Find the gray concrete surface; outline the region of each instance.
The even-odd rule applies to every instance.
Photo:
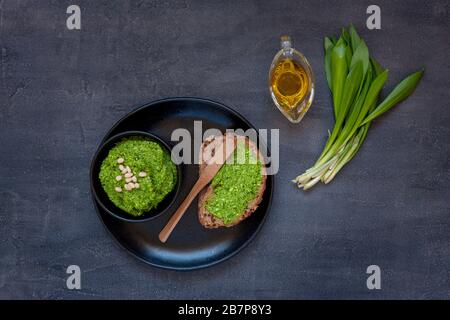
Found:
[[[450,298],[450,57],[450,5],[448,1],[376,1],[382,10],[382,30],[370,31],[365,27],[367,1],[156,1],[24,1],[0,0],[1,87],[0,92],[0,298],[53,299],[130,298],[195,298],[276,298]],[[118,119],[138,105],[152,100],[172,96],[198,96],[220,101],[238,110],[258,128],[279,128],[281,133],[281,169],[277,177],[272,210],[262,231],[251,245],[231,260],[206,270],[191,272],[164,271],[146,266],[118,247],[104,229],[94,211],[89,192],[88,177],[90,158],[104,134]],[[409,100],[374,124],[363,147],[357,156],[329,186],[320,186],[308,193],[297,190],[289,181],[313,163],[320,152],[333,121],[330,99],[323,74],[322,37],[335,33],[352,21],[367,42],[373,55],[391,72],[390,87],[407,74],[425,65],[426,73],[419,88]],[[282,34],[290,34],[297,48],[309,58],[317,77],[317,95],[313,106],[300,125],[291,125],[273,105],[268,94],[267,73]],[[66,266],[76,264],[82,268],[82,291],[70,291],[65,287]],[[66,27],[66,7],[75,2],[82,11],[82,30],[69,32]],[[372,264],[380,265],[382,272],[382,290],[370,292],[366,287],[366,267]]]

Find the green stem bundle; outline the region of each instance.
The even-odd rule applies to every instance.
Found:
[[[332,181],[338,172],[353,158],[364,142],[371,122],[411,95],[419,83],[424,71],[419,71],[412,74],[399,83],[389,95],[378,105],[379,96],[388,78],[388,70],[384,70],[378,62],[370,57],[368,48],[363,39],[359,37],[354,27],[343,28],[341,37],[337,40],[333,37],[325,37],[324,41],[325,57],[325,72],[328,85],[332,93],[335,124],[324,148],[314,166],[293,180],[299,187],[307,190],[321,181],[326,184]]]

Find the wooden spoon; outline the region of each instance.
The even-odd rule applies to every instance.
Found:
[[[225,162],[233,153],[236,146],[235,136],[226,135],[222,143],[215,149],[215,153],[209,161],[207,161],[207,165],[199,178],[185,199],[159,234],[159,240],[164,243],[165,243],[187,209],[201,190],[209,184]]]

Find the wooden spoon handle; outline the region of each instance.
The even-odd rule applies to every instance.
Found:
[[[184,214],[187,209],[198,194],[205,186],[203,179],[199,179],[194,186],[187,196],[165,226],[159,234],[159,240],[164,243],[165,243],[172,232]]]

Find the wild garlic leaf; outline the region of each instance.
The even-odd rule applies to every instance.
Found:
[[[347,45],[351,46],[351,38],[350,34],[347,30],[346,28],[342,28],[342,38],[346,41]]]
[[[382,103],[377,106],[367,117],[362,123],[361,126],[373,120],[389,110],[393,107],[399,103],[404,100],[412,94],[423,76],[424,70],[421,70],[410,75],[400,82]]]
[[[339,112],[339,107],[346,76],[347,78],[348,68],[345,55],[346,50],[346,46],[343,40],[339,40],[333,48],[331,54],[331,78],[333,98],[334,114],[337,119]]]
[[[324,50],[326,51],[331,48],[335,46],[334,45],[332,41],[329,37],[325,37],[324,40]]]
[[[331,59],[332,47],[330,47],[326,50],[325,55],[325,71],[327,83],[330,90],[331,91],[333,91],[332,86],[332,82],[331,63]]]
[[[336,119],[335,128],[336,126],[337,130],[333,130],[330,140],[333,142],[339,132],[354,98],[356,94],[360,87],[361,82],[363,77],[363,71],[362,62],[358,62],[351,70],[346,79],[342,95],[341,103],[339,107],[339,113]]]
[[[349,34],[350,34],[352,50],[353,50],[354,52],[359,45],[359,41],[360,43],[361,39],[356,31],[356,30],[353,25],[350,25],[349,30]]]
[[[325,60],[325,72],[328,85],[330,90],[332,91],[332,87],[331,70],[331,52],[334,46],[334,45],[330,39],[331,38],[325,37],[324,40]]]
[[[363,63],[359,60],[351,69],[346,79],[340,107],[343,113],[342,116],[344,118],[348,110],[360,87],[363,77]]]
[[[381,91],[384,85],[388,78],[389,71],[385,70],[375,78],[371,84],[367,94],[363,105],[362,105],[360,114],[356,122],[358,128],[361,124],[361,123],[366,116],[369,112],[372,105],[376,102]]]
[[[354,52],[353,55],[350,67],[351,68],[360,60],[363,64],[363,74],[367,74],[366,73],[368,69],[370,60],[369,59],[369,53],[368,48],[364,41],[364,40],[361,39],[358,46]]]

